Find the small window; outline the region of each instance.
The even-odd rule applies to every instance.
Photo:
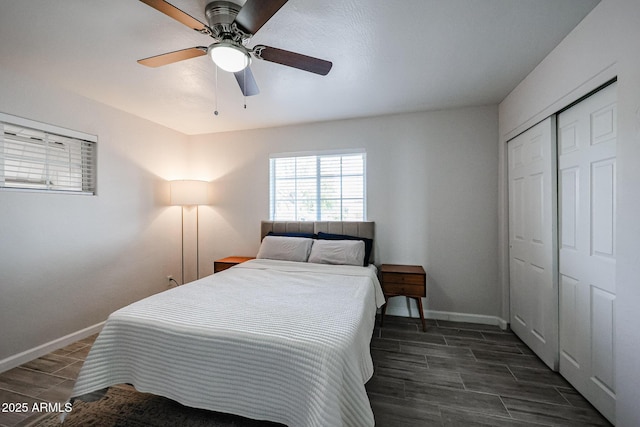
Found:
[[[70,192],[86,194],[95,194],[96,184],[96,137],[78,132],[36,122],[0,113],[0,188]]]
[[[310,221],[364,221],[366,217],[365,188],[366,179],[365,174],[366,153],[362,152],[342,153],[272,155],[270,161],[270,220]]]

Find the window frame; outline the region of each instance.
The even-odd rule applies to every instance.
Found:
[[[40,193],[53,193],[87,195],[97,195],[97,136],[74,130],[40,122],[0,112],[0,191],[20,191]],[[63,139],[72,144],[80,159],[79,171],[80,175],[78,183],[82,189],[60,188],[47,179],[39,185],[34,183],[32,188],[27,184],[13,185],[5,180],[6,176],[5,169],[5,141],[11,138],[6,137],[6,127],[13,127],[44,134],[45,140],[34,139],[34,144],[40,144],[42,140],[42,154],[38,154],[36,164],[42,164],[42,169],[48,173],[50,167],[54,165],[60,166],[73,165],[73,161],[69,159],[68,162],[61,162],[57,159],[49,157],[50,151],[49,144],[56,144],[58,140]],[[18,142],[20,138],[16,138],[13,142]],[[49,137],[55,142],[48,142]],[[13,159],[18,162],[24,159]],[[72,172],[67,172],[72,176]]]
[[[350,222],[367,221],[367,158],[365,149],[346,149],[342,150],[313,151],[273,153],[269,155],[269,216],[270,220],[299,221],[338,221]],[[330,220],[322,219],[322,202],[321,181],[321,164],[320,159],[324,157],[341,157],[360,155],[362,158],[362,174],[355,175],[351,174],[350,176],[362,176],[362,218],[358,219],[344,219],[344,215],[342,201],[351,198],[345,197],[341,194],[339,198],[341,204],[340,211],[340,219],[336,220]],[[295,219],[276,219],[276,202],[275,198],[276,188],[275,189],[276,180],[274,174],[274,163],[277,159],[290,158],[302,158],[304,157],[315,157],[315,167],[316,171],[314,176],[316,188],[316,195],[315,200],[316,204],[315,217],[311,219],[299,219],[297,209],[295,213]],[[335,176],[342,181],[343,177],[349,176],[341,170],[339,174]],[[299,178],[294,176],[293,181],[298,182]]]

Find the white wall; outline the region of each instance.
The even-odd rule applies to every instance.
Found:
[[[14,366],[55,340],[101,322],[115,309],[166,288],[169,273],[181,281],[180,207],[168,206],[168,179],[205,179],[213,181],[214,205],[200,207],[200,276],[212,273],[212,260],[232,254],[256,254],[259,243],[259,221],[268,217],[268,153],[343,148],[365,148],[368,156],[368,214],[377,224],[377,262],[423,264],[428,271],[429,288],[428,311],[475,315],[479,321],[495,321],[502,309],[497,285],[496,240],[497,174],[496,170],[497,106],[381,117],[192,137],[188,137],[61,89],[3,69],[0,75],[0,111],[98,136],[98,196],[88,196],[0,191],[0,369]],[[409,306],[401,299],[394,299],[388,312],[407,315]],[[194,274],[192,263],[187,264],[188,275]],[[410,314],[418,315],[413,301]]]
[[[500,197],[501,267],[500,271],[505,300],[508,295],[507,275],[506,210],[506,178],[504,164],[506,140],[543,118],[555,112],[614,76],[618,76],[617,213],[616,249],[617,253],[616,352],[617,426],[640,426],[640,386],[640,336],[638,308],[640,304],[640,182],[640,22],[640,2],[636,0],[603,0],[592,12],[500,105],[500,144],[501,188]]]
[[[368,219],[376,222],[376,263],[422,264],[428,273],[428,293],[426,310],[481,315],[477,320],[495,321],[502,309],[497,278],[497,111],[496,106],[482,107],[368,118],[277,128],[197,136],[190,139],[192,173],[199,178],[213,181],[214,205],[200,208],[200,263],[203,275],[211,273],[213,259],[231,255],[255,255],[259,245],[259,223],[269,216],[269,153],[352,148],[365,148],[367,155],[367,181]],[[395,298],[390,304],[389,313],[407,314],[407,305],[403,298]],[[417,311],[412,301],[411,313],[417,317]]]
[[[0,191],[0,367],[10,367],[16,355],[105,320],[109,313],[131,302],[167,288],[166,275],[180,276],[180,208],[166,206],[168,199],[167,179],[183,178],[187,163],[186,136],[78,96],[14,74],[9,69],[0,69],[0,111],[10,114],[80,131],[98,136],[98,196],[90,196]]]

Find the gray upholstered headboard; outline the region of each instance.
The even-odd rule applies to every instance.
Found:
[[[375,222],[369,221],[358,222],[336,221],[261,221],[261,240],[270,232],[278,233],[289,232],[317,233],[321,232],[333,234],[341,234],[374,239],[375,235]],[[373,249],[370,258],[371,263],[374,259]]]

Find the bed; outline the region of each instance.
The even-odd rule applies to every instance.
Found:
[[[335,255],[335,248],[345,242],[339,236],[373,239],[373,223],[293,223],[263,222],[261,228],[262,242],[257,259],[240,264],[222,272],[144,299],[121,309],[110,315],[84,363],[72,393],[72,401],[117,384],[131,383],[137,390],[163,396],[188,406],[281,423],[290,426],[374,426],[374,419],[364,385],[374,372],[369,347],[376,311],[385,302],[374,266],[368,263],[373,257],[370,247],[362,265],[340,265],[289,260],[267,255],[274,241],[287,245],[308,240],[298,234],[314,234],[308,256],[309,260],[320,240],[337,240],[318,244],[316,248],[329,247],[328,259]],[[357,247],[359,257],[365,241],[349,245],[348,250]],[[327,239],[317,239],[317,234],[324,234]]]

